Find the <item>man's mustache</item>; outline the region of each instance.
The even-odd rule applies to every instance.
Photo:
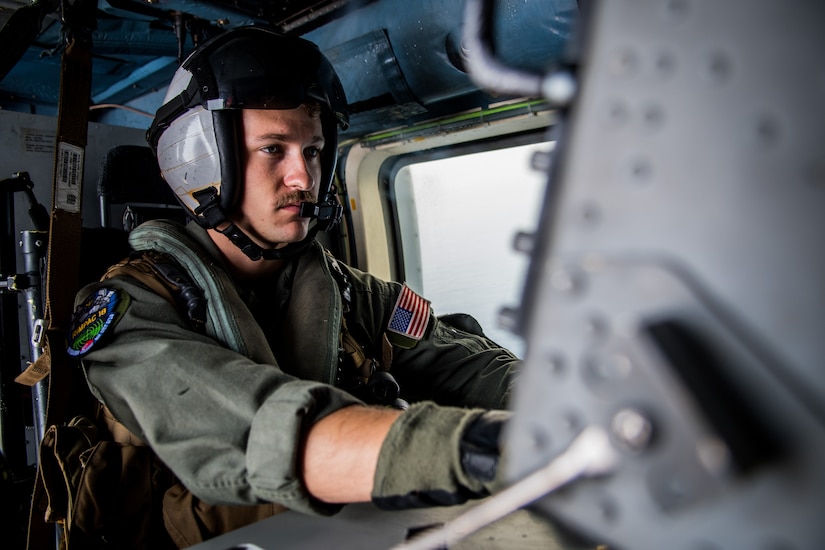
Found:
[[[281,208],[290,205],[299,204],[303,202],[309,202],[313,203],[317,202],[317,198],[315,194],[310,191],[293,191],[282,197],[276,205],[276,208]]]

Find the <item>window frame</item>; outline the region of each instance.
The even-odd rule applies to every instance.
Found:
[[[403,281],[406,277],[406,270],[398,209],[398,202],[394,186],[395,179],[399,171],[408,166],[419,163],[448,158],[453,158],[478,153],[489,152],[526,145],[533,145],[548,141],[547,129],[533,129],[517,133],[497,136],[479,140],[407,153],[387,158],[382,164],[378,172],[379,186],[387,219],[386,229],[388,242],[392,244],[390,252],[391,268],[394,280]]]

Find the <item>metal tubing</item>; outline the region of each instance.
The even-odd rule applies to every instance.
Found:
[[[29,333],[30,359],[34,363],[42,354],[42,346],[39,339],[42,334],[43,307],[41,289],[42,285],[41,270],[46,257],[48,237],[46,231],[31,231],[27,230],[21,232],[21,242],[24,267],[29,283],[24,292]],[[32,402],[34,425],[37,441],[41,441],[45,433],[45,419],[48,390],[47,380],[42,380],[33,387]]]

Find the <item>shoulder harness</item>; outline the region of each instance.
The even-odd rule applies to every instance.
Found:
[[[405,410],[410,405],[400,397],[400,386],[389,371],[392,363],[392,346],[386,334],[382,333],[380,359],[368,356],[364,348],[352,334],[347,325],[346,317],[350,313],[352,301],[352,286],[336,258],[324,248],[325,256],[331,268],[331,272],[341,292],[343,307],[342,323],[339,341],[339,357],[336,378],[336,385],[368,403],[384,405]],[[350,365],[345,365],[348,358]]]
[[[109,268],[101,278],[101,281],[120,275],[126,275],[139,281],[165,299],[171,304],[184,312],[193,328],[200,333],[206,333],[206,300],[202,291],[169,254],[152,250],[148,250],[134,254]]]

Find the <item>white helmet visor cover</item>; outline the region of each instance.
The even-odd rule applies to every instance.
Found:
[[[210,111],[198,106],[188,111],[175,120],[159,138],[157,148],[157,158],[163,177],[185,208],[193,212],[200,205],[194,197],[193,193],[214,186],[220,194],[221,178],[219,155],[215,140],[207,137],[214,135],[213,118]]]

